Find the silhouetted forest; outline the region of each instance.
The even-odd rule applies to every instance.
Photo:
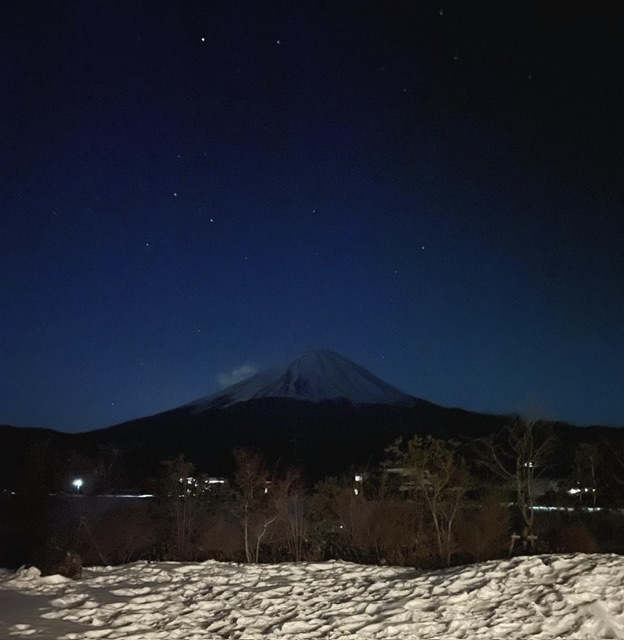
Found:
[[[15,489],[4,490],[0,503],[2,564],[9,567],[31,562],[50,572],[61,571],[66,553],[88,564],[114,564],[140,560],[225,560],[259,562],[343,559],[359,562],[432,567],[485,560],[517,553],[572,551],[623,551],[617,531],[622,524],[624,500],[624,441],[599,437],[582,442],[563,441],[554,425],[513,417],[498,431],[475,438],[454,439],[423,435],[396,439],[369,457],[375,464],[345,467],[342,473],[313,479],[304,470],[248,448],[231,452],[231,473],[221,477],[209,475],[183,454],[162,460],[149,478],[145,477],[141,489],[152,497],[126,495],[131,459],[110,443],[68,454],[59,442],[47,438],[31,440]],[[86,478],[81,486],[71,486],[70,477]]]

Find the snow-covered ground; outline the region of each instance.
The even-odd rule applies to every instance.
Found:
[[[83,580],[70,581],[57,576],[41,577],[35,568],[0,573],[0,638],[35,638],[75,640],[94,638],[134,640],[174,639],[195,640],[234,638],[245,640],[264,638],[388,638],[485,639],[624,638],[624,558],[613,555],[576,555],[523,557],[428,573],[402,568],[362,566],[343,562],[270,565],[239,565],[228,563],[135,563],[127,566],[85,569]]]

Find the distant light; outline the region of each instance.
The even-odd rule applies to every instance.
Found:
[[[568,494],[574,495],[580,493],[595,493],[596,490],[594,488],[586,487],[580,488],[582,487],[574,487],[567,490]]]
[[[355,475],[355,481],[357,482],[361,482],[362,480],[362,476],[360,475]]]
[[[532,510],[539,511],[559,511],[574,512],[576,509],[576,507],[552,506],[534,505]],[[602,507],[586,507],[583,509],[589,512],[597,512],[602,510]]]
[[[72,485],[78,492],[83,487],[84,483],[84,482],[81,478],[77,478],[72,481]]]

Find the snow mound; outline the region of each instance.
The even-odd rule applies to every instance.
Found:
[[[230,563],[135,563],[129,566],[85,569],[84,580],[53,584],[18,576],[0,581],[0,638],[41,637],[68,640],[103,638],[109,640],[182,639],[188,640],[234,638],[293,638],[419,639],[522,640],[624,638],[624,558],[616,555],[575,555],[519,557],[429,573],[403,568],[363,566],[342,562],[265,565],[238,565]]]
[[[418,403],[417,399],[402,392],[383,381],[364,368],[334,352],[322,350],[308,352],[286,366],[277,366],[233,385],[217,393],[187,405],[199,412],[214,406],[224,407],[259,398],[287,398],[316,402],[345,399],[354,405],[374,404],[401,405],[410,405]]]

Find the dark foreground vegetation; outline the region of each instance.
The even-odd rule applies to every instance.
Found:
[[[114,451],[100,451],[100,459],[90,461],[90,481],[72,490],[50,494],[46,489],[48,461],[39,450],[40,466],[32,466],[24,476],[21,491],[5,491],[0,502],[0,564],[11,567],[30,562],[49,572],[76,572],[76,564],[117,564],[140,560],[227,560],[247,562],[316,561],[336,558],[367,563],[383,563],[431,568],[496,558],[516,553],[624,551],[621,533],[624,522],[624,453],[612,442],[579,443],[568,453],[548,425],[514,418],[498,433],[464,442],[419,436],[387,446],[382,464],[370,469],[356,468],[311,484],[298,469],[269,465],[260,453],[243,450],[234,451],[234,471],[230,478],[215,479],[198,472],[183,456],[164,460],[149,487],[151,497],[125,496],[115,491],[118,457]]]

